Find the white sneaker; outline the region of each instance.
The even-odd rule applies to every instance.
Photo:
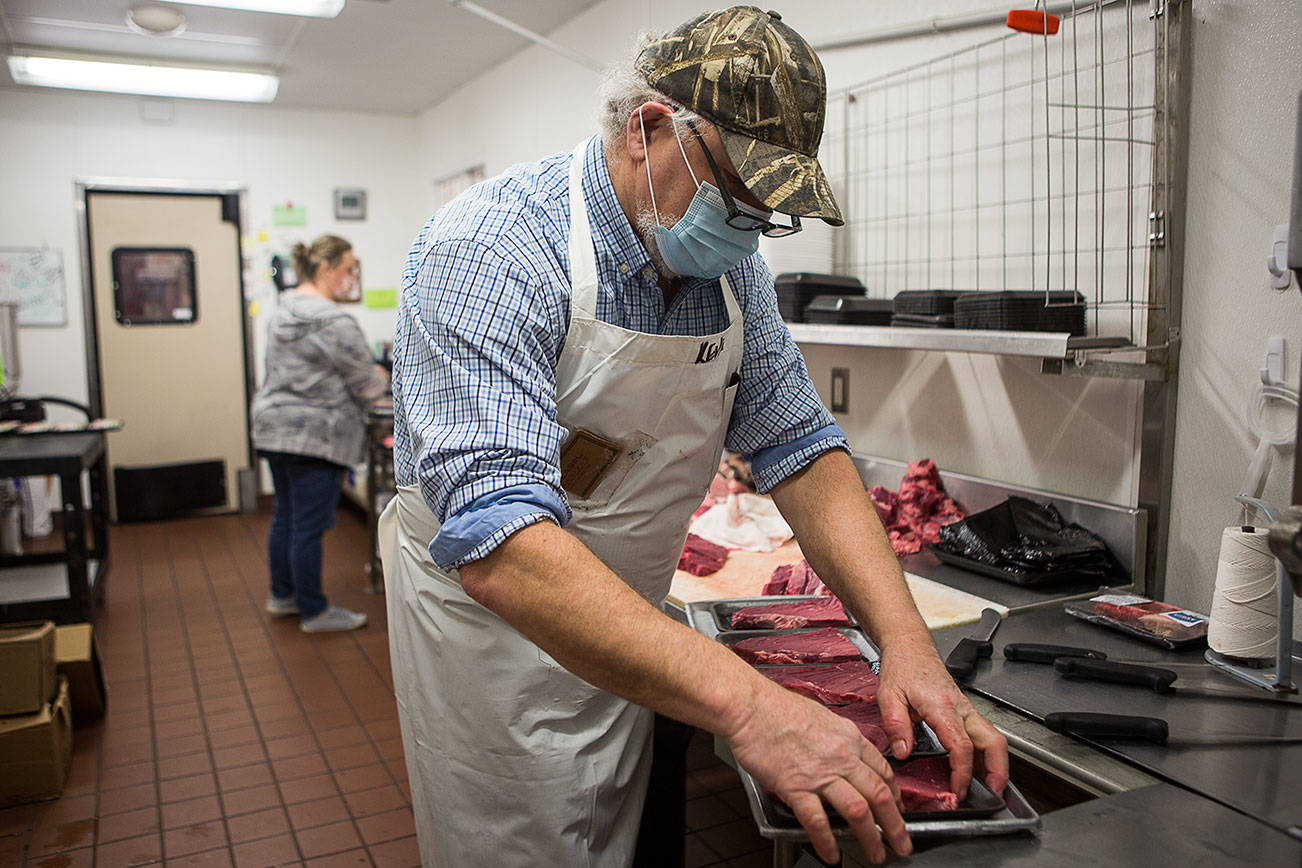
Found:
[[[336,606],[331,606],[316,616],[302,621],[300,625],[301,631],[310,633],[323,632],[346,631],[356,629],[363,626],[367,623],[367,616],[363,613],[355,612]]]
[[[296,601],[293,597],[282,598],[278,598],[274,596],[269,596],[265,604],[265,610],[273,616],[280,617],[298,614],[299,610]]]

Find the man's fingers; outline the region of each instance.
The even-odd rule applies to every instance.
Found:
[[[973,763],[973,744],[968,734],[959,710],[953,709],[936,720],[928,720],[942,745],[948,751],[951,770],[951,789],[961,801],[966,797],[968,784],[970,780]]]
[[[1009,779],[1009,763],[1006,738],[991,724],[980,715],[974,713],[965,718],[965,724],[974,746],[980,757],[980,765],[985,771],[985,783],[997,795],[1002,795]]]
[[[903,811],[903,803],[899,788],[892,769],[884,756],[869,742],[865,742],[865,747],[861,756],[865,765],[880,779],[886,784],[898,809]]]
[[[869,796],[844,778],[840,778],[827,785],[823,792],[824,800],[847,821],[854,832],[865,854],[874,863],[884,862],[886,851],[874,820],[875,812],[883,802],[887,806],[894,808],[887,789],[879,784]]]
[[[877,700],[883,717],[883,728],[891,741],[891,750],[896,759],[905,759],[914,748],[914,729],[906,698],[892,690],[884,690],[879,693]]]
[[[897,799],[897,792],[892,778],[884,778],[871,769],[864,767],[850,775],[848,779],[854,790],[865,800],[872,816],[867,820],[879,826],[886,843],[898,854],[907,855],[913,851],[901,812],[903,806]]]
[[[820,859],[830,864],[834,864],[838,861],[840,853],[839,848],[831,831],[829,820],[819,797],[811,793],[805,793],[786,799],[798,821],[808,834],[812,845]]]

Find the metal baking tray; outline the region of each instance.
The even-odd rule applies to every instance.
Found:
[[[689,625],[694,629],[712,638],[716,638],[719,633],[732,630],[731,618],[734,613],[750,606],[774,603],[807,601],[820,599],[823,595],[780,595],[722,599],[687,603],[686,610]],[[776,631],[769,629],[756,629],[747,632],[758,633],[771,633]],[[851,625],[856,625],[855,619],[847,612]]]
[[[1000,835],[1039,829],[1042,823],[1040,817],[1010,781],[1005,792],[1003,808],[990,816],[974,817],[935,818],[931,813],[926,818],[906,819],[906,828],[912,837],[979,837]],[[694,602],[686,604],[685,613],[688,624],[698,632],[717,640],[726,633],[734,641],[744,637],[792,632],[806,632],[815,628],[800,628],[781,631],[767,630],[729,630],[731,612],[749,605],[774,601],[772,596]],[[771,798],[765,795],[755,780],[728,755],[725,760],[738,770],[758,830],[763,837],[774,840],[808,841],[808,835],[789,813],[785,819]],[[877,672],[880,667],[880,653],[859,628],[840,628],[862,653],[865,660]],[[934,732],[924,724],[919,724],[918,746],[928,743],[940,746]],[[839,826],[833,821],[832,832],[839,838],[853,837],[853,831],[842,820]],[[997,798],[975,778],[970,786],[970,792],[983,792],[992,799]],[[727,752],[726,744],[716,736],[716,752]],[[812,599],[812,596],[793,596],[785,599]],[[915,750],[914,756],[926,755]]]
[[[987,816],[937,819],[938,812],[927,812],[924,818],[912,819],[905,814],[905,828],[912,838],[939,837],[981,837],[1008,834],[1038,829],[1042,822],[1037,812],[1031,807],[1013,784],[1009,782],[1003,798],[1004,808]],[[745,770],[738,770],[760,835],[768,839],[807,842],[809,836],[787,809],[780,808]],[[978,780],[974,778],[969,788],[967,804],[999,799]],[[854,838],[854,832],[842,818],[833,813],[829,816],[832,834],[838,838]]]
[[[863,659],[876,674],[880,669],[880,654],[860,628],[855,627],[837,628],[856,648]],[[914,725],[915,747],[910,756],[919,757],[940,755],[946,753],[933,730],[926,724],[920,722]],[[729,645],[747,638],[787,635],[814,632],[822,628],[791,628],[778,630],[745,630],[721,632],[715,635],[716,640]],[[790,665],[777,664],[753,666],[758,670],[789,668]],[[833,666],[837,664],[793,664],[801,666]]]

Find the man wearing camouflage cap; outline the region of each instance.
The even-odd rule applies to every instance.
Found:
[[[1007,747],[949,679],[907,589],[901,570],[849,457],[844,435],[821,404],[776,305],[771,274],[756,251],[759,237],[799,232],[801,217],[841,225],[841,214],[816,157],[826,108],[823,68],[807,43],[772,12],[738,6],[700,16],[643,46],[634,59],[611,70],[603,89],[601,133],[573,151],[512,169],[467,191],[433,217],[415,242],[404,277],[395,351],[395,469],[400,491],[381,521],[393,671],[424,865],[625,865],[633,863],[649,770],[653,711],[723,736],[739,763],[792,807],[824,859],[836,858],[824,802],[849,819],[869,858],[910,851],[888,762],[850,722],[768,680],[725,647],[673,621],[661,611],[688,526],[725,447],[748,457],[759,490],[770,492],[811,564],[883,650],[879,702],[897,758],[913,749],[912,717],[930,722],[951,754],[954,790],[965,792],[975,757],[996,792],[1007,782]]]

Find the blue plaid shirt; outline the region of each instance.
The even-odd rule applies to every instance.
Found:
[[[404,269],[394,351],[395,474],[398,485],[416,485],[442,526],[429,548],[435,562],[447,570],[483,557],[518,529],[541,519],[567,525],[571,511],[560,483],[559,450],[566,432],[557,420],[555,371],[568,328],[570,309],[568,176],[573,155],[565,153],[513,168],[466,191],[432,217],[417,237]],[[830,448],[848,448],[844,434],[818,399],[800,354],[778,312],[772,275],[758,253],[727,272],[743,315],[744,346],[739,388],[724,444],[749,459],[758,488],[765,492]],[[583,188],[592,226],[600,287],[596,315],[601,321],[648,334],[705,335],[725,330],[728,320],[718,280],[687,279],[667,310],[647,253],[622,212],[611,184],[599,138],[589,141]]]

